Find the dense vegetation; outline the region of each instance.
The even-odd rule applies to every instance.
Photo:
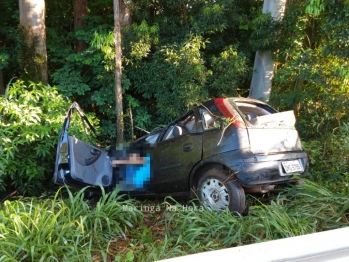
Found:
[[[168,198],[163,201],[144,202],[131,200],[117,195],[117,191],[110,194],[103,194],[99,200],[87,203],[82,190],[76,194],[64,188],[52,196],[44,196],[40,199],[32,199],[26,198],[4,202],[0,210],[0,261],[143,261],[151,261],[200,252],[307,234],[347,226],[349,221],[346,213],[349,203],[348,197],[339,195],[308,181],[306,184],[284,189],[277,195],[269,196],[269,200],[262,203],[250,196],[249,200],[250,206],[248,216],[235,216],[228,211],[218,214],[204,209],[195,202],[180,203]]]
[[[325,1],[289,1],[282,21],[273,21],[270,16],[261,13],[263,1],[253,0],[189,1],[165,0],[161,1],[133,0],[133,21],[131,26],[123,28],[122,36],[123,56],[123,79],[124,105],[127,140],[132,140],[129,114],[132,110],[136,136],[142,135],[140,129],[150,130],[177,117],[191,106],[215,96],[247,96],[251,79],[255,50],[271,50],[276,64],[270,103],[279,110],[295,110],[297,118],[297,127],[311,160],[310,182],[292,189],[285,189],[262,204],[251,198],[248,216],[236,217],[229,214],[216,215],[206,211],[172,212],[172,216],[166,216],[166,203],[160,202],[161,211],[142,214],[134,207],[130,213],[119,212],[122,205],[138,206],[144,203],[120,199],[116,195],[104,196],[94,205],[88,205],[83,201],[82,192],[70,192],[43,200],[26,198],[2,203],[0,210],[0,261],[21,260],[37,261],[43,258],[75,260],[112,257],[125,260],[151,260],[178,255],[314,232],[344,226],[347,222],[349,183],[348,163],[349,147],[349,122],[347,110],[349,103],[349,4],[347,0]],[[0,1],[0,72],[8,85],[7,92],[0,97],[0,195],[3,200],[11,193],[33,196],[48,191],[53,171],[57,137],[70,102],[76,100],[104,135],[115,136],[115,104],[113,90],[113,11],[112,0],[89,1],[89,13],[84,19],[84,27],[73,31],[73,1],[46,1],[46,27],[50,87],[22,79],[19,62],[24,54],[21,50],[22,40],[18,24],[18,1]],[[86,51],[75,53],[74,48],[76,39],[84,40],[88,45]]]

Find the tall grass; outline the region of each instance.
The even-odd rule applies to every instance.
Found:
[[[331,229],[348,226],[348,215],[349,199],[339,194],[335,194],[323,187],[306,180],[304,184],[283,189],[279,192],[270,196],[269,201],[262,201],[249,195],[249,202],[253,203],[247,215],[232,214],[227,210],[220,213],[215,213],[200,206],[197,201],[185,202],[177,202],[171,198],[165,199],[162,210],[162,221],[165,231],[162,239],[145,239],[139,234],[137,242],[124,251],[118,258],[123,258],[123,261],[151,261],[169,258],[194,253],[248,244],[307,234]],[[132,251],[132,259],[128,256]]]
[[[53,198],[44,200],[26,199],[5,202],[0,208],[0,261],[147,261],[152,261],[205,251],[242,245],[300,235],[348,226],[348,217],[349,199],[345,196],[333,193],[327,189],[309,181],[304,184],[283,189],[278,193],[270,195],[268,201],[261,202],[260,199],[249,196],[249,209],[247,215],[232,214],[227,210],[217,213],[205,209],[195,201],[179,203],[168,197],[163,203],[155,202],[162,207],[156,212],[141,212],[136,206],[154,205],[154,202],[143,202],[127,199],[115,192],[107,194],[103,191],[101,196],[97,202],[89,203],[84,199],[84,189],[74,194],[69,189],[65,195],[60,189]]]
[[[198,250],[208,250],[225,247],[230,247],[300,235],[348,226],[348,217],[349,198],[344,196],[335,194],[325,188],[306,180],[306,183],[301,185],[292,187],[285,189],[269,201],[269,204],[260,203],[250,207],[248,215],[243,216],[225,211],[218,214],[210,211],[201,209],[193,202],[191,211],[186,210],[181,212],[181,205],[177,202],[178,212],[172,213],[170,217],[166,219],[167,230],[168,234],[166,237],[180,239],[179,244],[186,246],[189,251],[199,243]]]
[[[0,210],[0,261],[92,261],[97,257],[106,259],[108,251],[108,246],[110,239],[121,237],[125,236],[125,231],[129,228],[138,223],[142,218],[141,212],[134,211],[130,212],[122,209],[123,205],[133,206],[133,200],[123,200],[121,196],[114,192],[107,194],[103,191],[100,200],[93,206],[89,205],[84,199],[84,190],[79,191],[75,196],[68,188],[68,199],[60,199],[60,189],[56,194],[54,198],[41,201],[32,199],[28,199],[13,201],[5,201]]]

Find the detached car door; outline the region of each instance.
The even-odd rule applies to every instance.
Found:
[[[162,132],[154,149],[154,156],[153,160],[154,166],[154,191],[159,193],[172,192],[182,192],[189,191],[189,176],[191,171],[195,164],[201,160],[202,154],[202,132],[197,132],[197,126],[200,118],[198,116],[196,111],[190,111],[178,120],[172,123]]]
[[[88,185],[102,185],[105,187],[111,186],[112,182],[112,168],[107,151],[103,149],[86,143],[74,137],[68,135],[69,126],[73,110],[77,110],[82,118],[85,117],[77,104],[73,103],[68,112],[60,135],[57,147],[56,161],[54,175],[54,183],[60,185],[66,185],[78,188],[81,188]]]

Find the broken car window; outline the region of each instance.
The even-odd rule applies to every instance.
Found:
[[[211,115],[207,110],[202,109],[201,112],[203,126],[204,130],[208,130],[212,129],[217,128],[219,127],[219,123],[216,119],[216,118]]]

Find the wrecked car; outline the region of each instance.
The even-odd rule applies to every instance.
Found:
[[[88,185],[102,186],[107,190],[118,190],[132,195],[157,196],[165,195],[197,198],[209,208],[215,210],[228,209],[233,212],[243,212],[245,205],[245,193],[264,193],[274,189],[277,185],[296,182],[307,174],[308,166],[308,156],[302,146],[295,124],[296,120],[293,111],[279,112],[267,104],[258,100],[247,98],[216,98],[203,103],[161,129],[141,137],[125,148],[112,147],[105,149],[79,140],[69,134],[69,124],[72,112],[76,109],[84,121],[88,121],[76,102],[68,111],[58,142],[54,180],[55,184],[81,188]]]

